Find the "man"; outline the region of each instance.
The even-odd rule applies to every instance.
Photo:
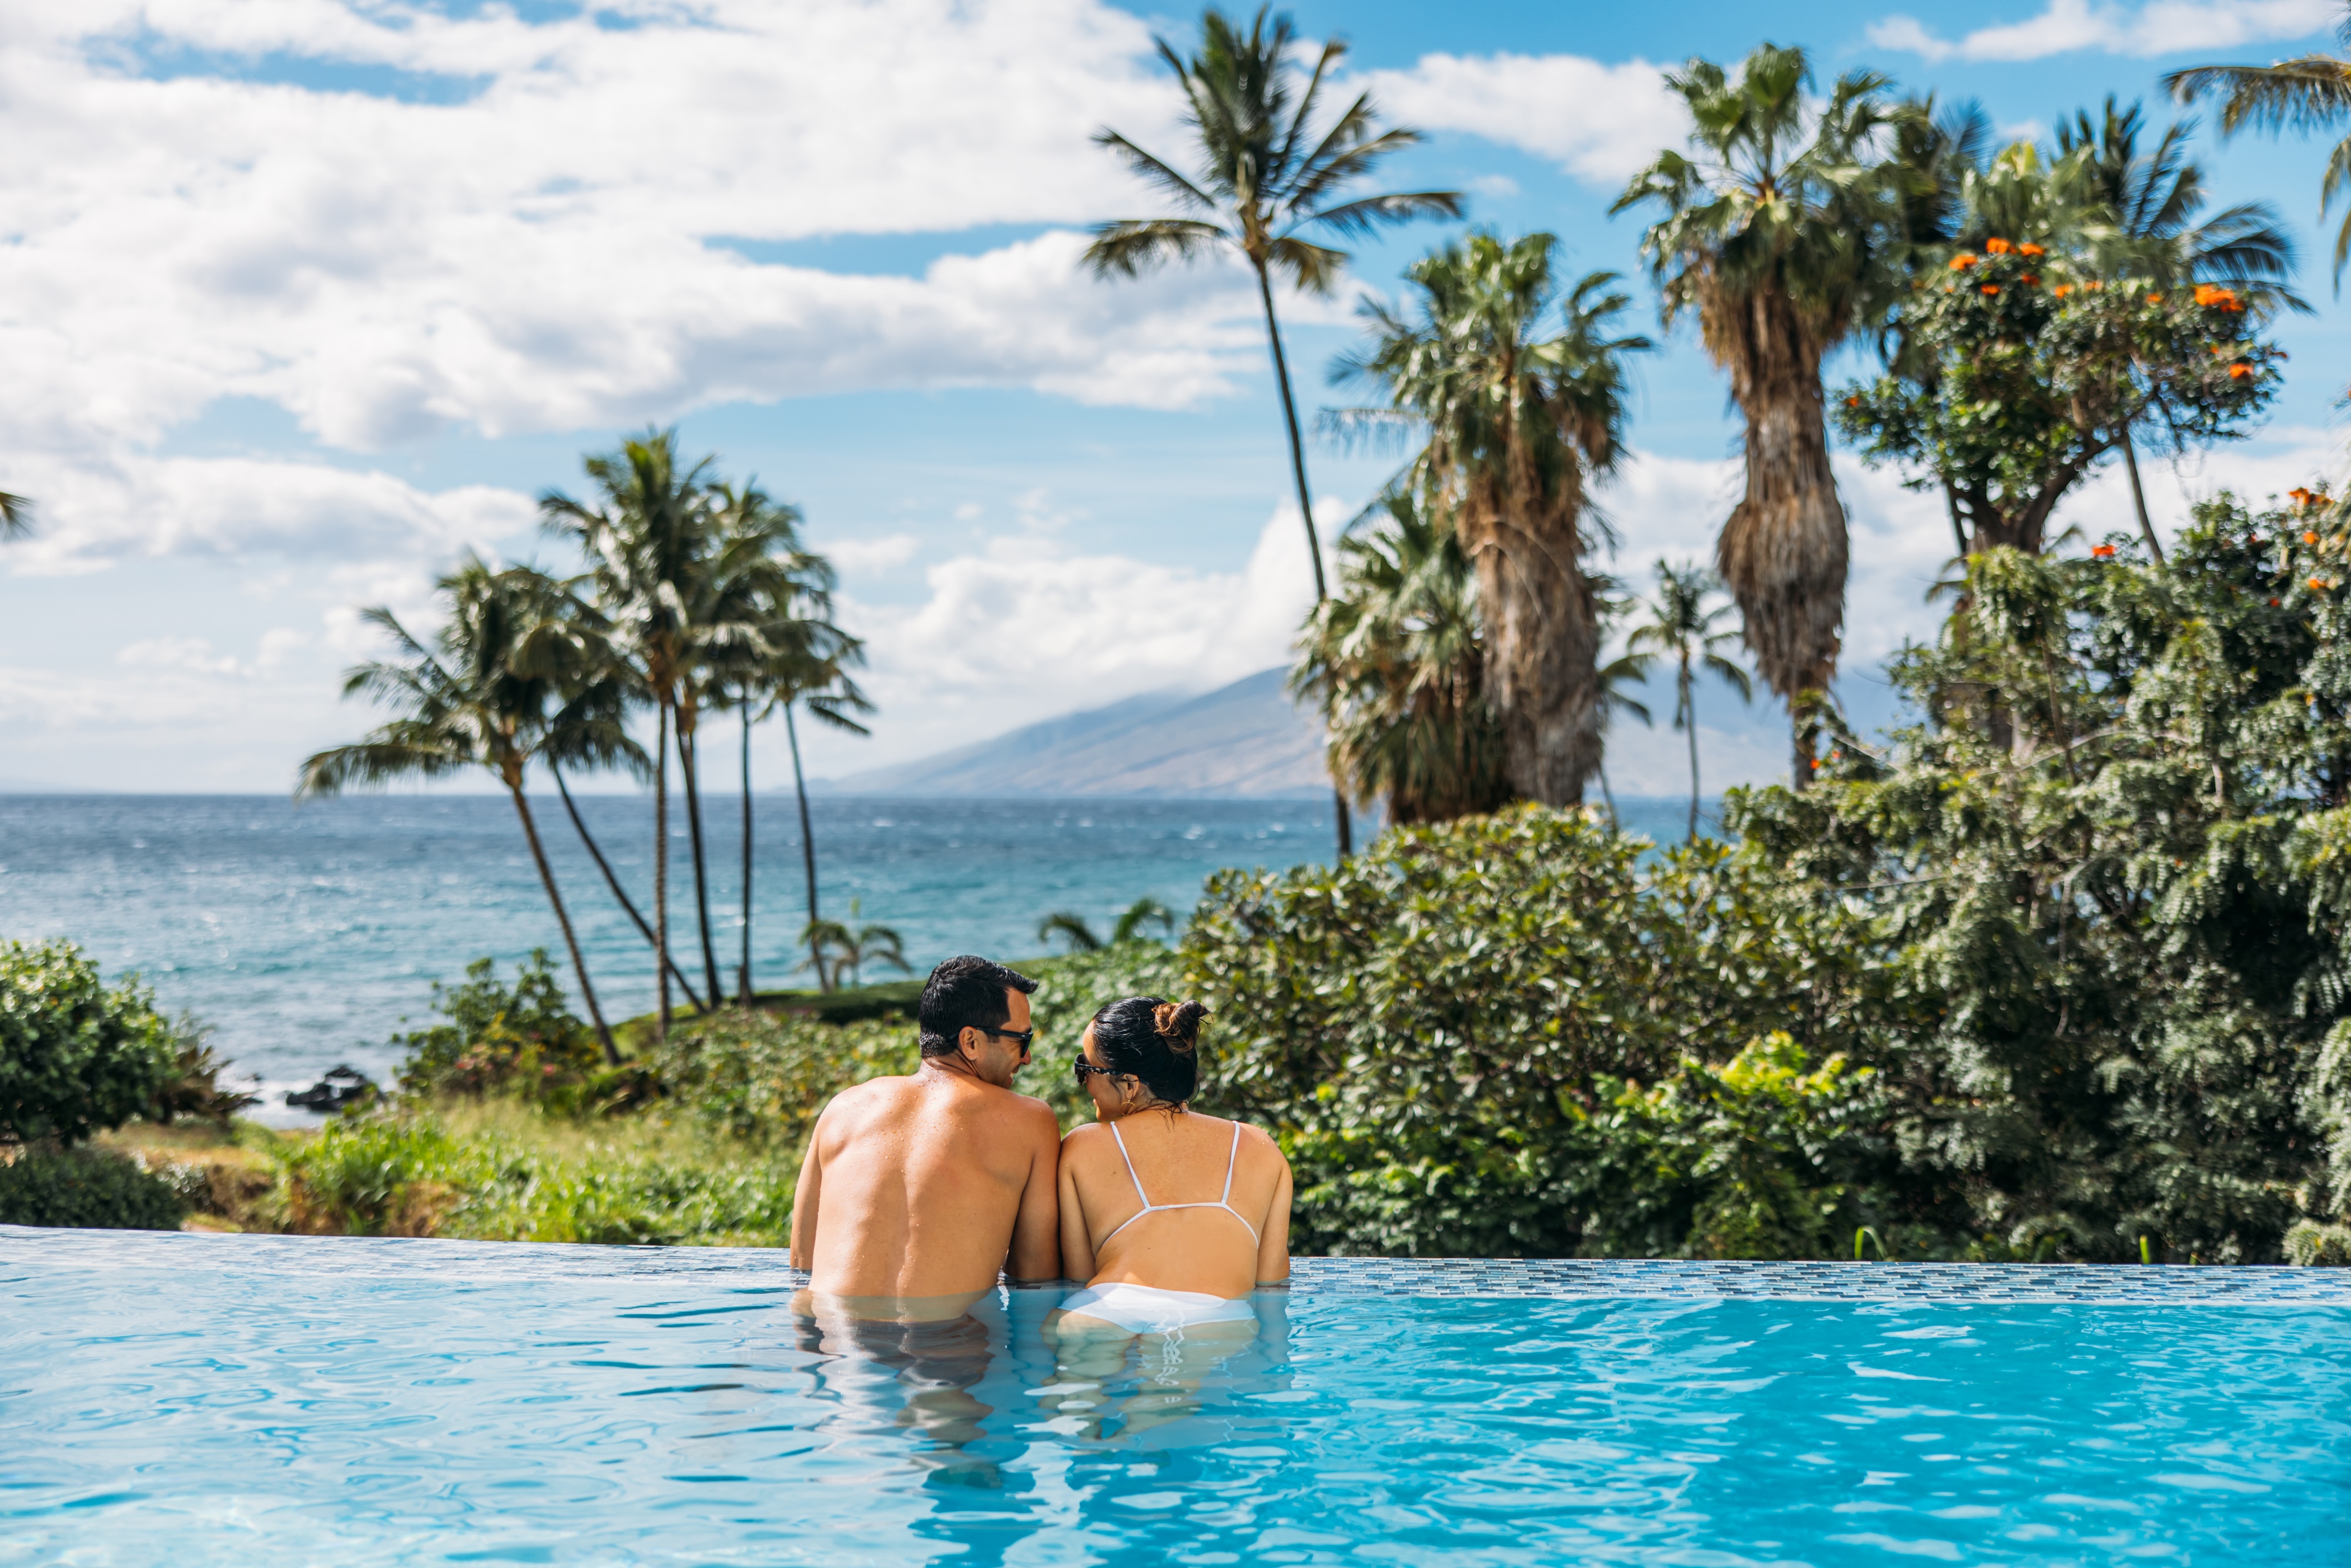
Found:
[[[955,1318],[996,1285],[1000,1269],[1019,1281],[1060,1277],[1057,1167],[1060,1136],[1056,1116],[1041,1101],[1010,1092],[1015,1071],[1028,1061],[1032,1035],[1029,998],[1037,982],[999,965],[965,955],[935,967],[918,1004],[922,1063],[915,1075],[872,1080],[837,1094],[818,1120],[799,1177],[792,1221],[791,1261],[811,1272],[811,1292],[850,1315],[908,1319]]]

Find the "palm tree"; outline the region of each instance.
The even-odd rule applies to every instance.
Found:
[[[1102,939],[1092,929],[1082,915],[1068,910],[1049,915],[1038,926],[1038,939],[1040,944],[1049,944],[1057,935],[1068,942],[1072,952],[1088,952],[1100,950],[1103,946]]]
[[[1695,713],[1695,678],[1709,672],[1731,686],[1744,703],[1752,701],[1752,685],[1748,672],[1722,653],[1721,649],[1740,640],[1737,630],[1716,630],[1718,621],[1732,612],[1729,605],[1708,603],[1721,585],[1712,573],[1694,564],[1678,570],[1664,560],[1657,562],[1658,591],[1648,605],[1653,619],[1634,631],[1627,643],[1632,650],[1668,659],[1675,667],[1677,701],[1673,727],[1687,733],[1691,776],[1688,837],[1696,837],[1700,797],[1699,752]]]
[[[1743,614],[1744,634],[1764,677],[1790,706],[1795,787],[1804,788],[1811,768],[1805,711],[1834,677],[1840,645],[1849,550],[1846,519],[1829,462],[1821,367],[1880,288],[1900,177],[1895,163],[1871,163],[1880,131],[1917,110],[1888,109],[1882,99],[1887,78],[1864,70],[1841,76],[1816,111],[1807,99],[1813,73],[1803,50],[1763,44],[1749,55],[1732,78],[1718,64],[1696,57],[1666,79],[1686,103],[1692,120],[1691,152],[1665,152],[1629,184],[1611,211],[1655,202],[1665,210],[1642,242],[1661,287],[1666,321],[1694,307],[1707,351],[1727,372],[1745,421],[1746,493],[1719,534],[1716,561]]]
[[[588,563],[598,605],[611,626],[608,646],[638,697],[656,708],[653,922],[660,958],[657,962],[657,1032],[665,1039],[672,1019],[668,903],[667,758],[670,733],[693,657],[685,601],[694,585],[711,532],[707,458],[681,470],[674,431],[652,431],[609,455],[587,458],[582,465],[602,496],[593,508],[550,489],[538,501],[545,529],[575,544]]]
[[[1137,900],[1116,918],[1110,940],[1113,946],[1140,940],[1143,927],[1155,924],[1165,936],[1172,936],[1174,931],[1174,914],[1168,907],[1155,898],[1146,895]]]
[[[820,992],[830,993],[835,989],[839,975],[847,966],[848,956],[854,950],[855,938],[847,926],[837,921],[811,920],[803,929],[799,939],[810,947],[810,957],[799,967],[803,969],[812,969],[817,976]]]
[[[1332,375],[1373,382],[1385,389],[1389,408],[1339,415],[1342,422],[1402,422],[1425,428],[1428,440],[1416,466],[1418,483],[1449,515],[1453,531],[1477,571],[1488,697],[1499,716],[1507,747],[1507,779],[1519,795],[1554,806],[1578,804],[1599,759],[1598,613],[1594,580],[1584,565],[1605,527],[1586,503],[1592,479],[1613,470],[1622,447],[1626,353],[1651,347],[1645,337],[1607,337],[1612,320],[1629,302],[1611,272],[1590,273],[1562,298],[1552,268],[1557,241],[1542,233],[1509,242],[1480,230],[1413,265],[1406,275],[1420,292],[1416,317],[1408,320],[1374,301],[1362,306],[1374,342],[1338,361]]]
[[[33,503],[26,497],[0,491],[0,543],[30,537],[33,531],[32,521]]]
[[[2210,91],[2221,97],[2220,131],[2225,139],[2246,128],[2273,131],[2331,130],[2351,120],[2351,60],[2313,54],[2263,67],[2217,65],[2193,67],[2166,75],[2162,83],[2181,103],[2192,103]],[[2329,213],[2351,175],[2351,136],[2346,136],[2331,150],[2321,188],[2321,215]],[[2338,291],[2346,260],[2351,260],[2351,213],[2347,213],[2335,241],[2332,269]],[[2346,5],[2338,37],[2351,46],[2351,5]]]
[[[2203,170],[2185,155],[2192,127],[2177,123],[2168,128],[2149,152],[2138,150],[2143,110],[2136,103],[2125,110],[2109,93],[2098,122],[2085,110],[2056,130],[2060,155],[2080,161],[2085,195],[2096,208],[2090,225],[2093,251],[2107,251],[2105,271],[2151,277],[2164,287],[2206,282],[2261,290],[2290,308],[2308,312],[2307,303],[2283,286],[2294,267],[2294,246],[2266,203],[2237,204],[2199,223],[2193,221],[2205,204]],[[2148,512],[2130,428],[2126,424],[2118,438],[2142,537],[2158,565],[2165,558]]]
[[[1496,809],[1511,799],[1503,733],[1486,695],[1486,669],[1475,574],[1454,530],[1419,492],[1394,486],[1350,526],[1339,543],[1339,592],[1318,608],[1298,643],[1301,659],[1289,683],[1293,695],[1314,701],[1326,724],[1332,770],[1361,800],[1384,798],[1391,824],[1441,821]]]
[[[1614,718],[1621,714],[1636,718],[1646,727],[1653,727],[1654,718],[1650,708],[1632,693],[1646,684],[1653,655],[1628,650],[1598,669],[1599,713],[1603,748],[1596,771],[1613,829],[1623,830],[1605,768],[1605,738]],[[1616,580],[1593,573],[1604,641],[1611,629],[1629,614],[1636,602]]]
[[[1119,153],[1137,175],[1172,198],[1182,214],[1099,225],[1085,257],[1097,277],[1132,277],[1172,260],[1186,260],[1231,248],[1247,259],[1258,284],[1284,415],[1296,490],[1310,550],[1318,605],[1328,597],[1297,412],[1276,315],[1270,279],[1276,271],[1310,294],[1328,295],[1349,257],[1345,252],[1304,237],[1311,230],[1351,238],[1420,216],[1458,216],[1459,193],[1425,192],[1338,199],[1388,155],[1423,140],[1408,128],[1379,130],[1369,94],[1359,95],[1326,129],[1313,129],[1320,94],[1347,48],[1338,38],[1326,42],[1301,89],[1295,88],[1292,21],[1260,7],[1247,35],[1212,6],[1202,16],[1203,49],[1187,63],[1163,39],[1154,40],[1186,95],[1196,171],[1192,177],[1106,127],[1095,141]],[[1352,834],[1345,793],[1333,785],[1340,854],[1350,853]]]
[[[550,710],[559,696],[557,671],[576,663],[575,633],[560,612],[561,588],[545,575],[524,566],[496,572],[475,557],[437,583],[449,615],[431,648],[413,637],[386,607],[371,608],[363,617],[391,635],[403,660],[360,664],[346,674],[345,695],[365,693],[402,711],[358,743],[317,753],[303,764],[297,797],[332,796],[352,787],[379,786],[399,778],[441,779],[479,766],[495,773],[510,794],[566,944],[581,995],[610,1062],[619,1061],[618,1049],[600,1009],[576,936],[535,824],[525,790],[528,769],[548,741]]]

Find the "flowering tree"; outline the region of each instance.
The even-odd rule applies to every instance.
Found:
[[[2273,302],[2263,290],[2208,283],[2163,287],[2142,278],[2098,277],[2085,256],[2070,258],[2042,244],[1996,236],[1943,257],[1936,282],[1921,276],[1903,313],[1914,361],[1932,368],[1928,377],[1889,375],[1845,389],[1835,419],[1872,464],[1892,462],[1909,471],[1912,487],[1943,486],[1949,492],[1969,554],[2005,546],[2036,555],[2045,547],[2049,519],[2061,498],[2137,430],[2175,448],[2234,438],[2274,394],[2283,353],[2257,337]]]

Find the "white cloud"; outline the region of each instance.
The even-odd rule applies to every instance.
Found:
[[[1942,38],[1912,16],[1897,15],[1870,26],[1867,36],[1874,46],[1916,53],[1929,60],[2021,61],[2085,49],[2137,57],[2151,57],[2193,49],[2206,52],[2270,40],[2300,38],[2326,29],[2338,18],[2335,0],[2156,0],[2135,10],[2121,5],[2098,5],[2090,0],[2051,0],[2042,14],[2023,21],[1982,27],[1954,42]]]
[[[1581,180],[1604,187],[1619,185],[1655,158],[1661,148],[1681,145],[1688,129],[1679,100],[1666,89],[1659,68],[1639,59],[1614,66],[1572,55],[1465,57],[1432,53],[1406,71],[1373,71],[1362,78],[1383,111],[1396,121],[1426,130],[1464,131],[1548,158]]]
[[[912,559],[919,545],[915,536],[901,533],[869,538],[851,538],[812,542],[812,549],[827,558],[839,570],[853,572],[878,572],[893,569]]]
[[[872,668],[861,681],[883,710],[872,743],[814,737],[820,772],[847,771],[927,755],[1029,723],[1160,689],[1206,690],[1289,660],[1290,644],[1312,599],[1311,576],[1293,506],[1270,517],[1245,568],[1234,572],[1204,571],[1110,554],[1078,554],[1044,531],[1008,534],[925,569],[926,599],[903,608],[842,601],[841,622],[867,640]],[[1327,541],[1350,510],[1327,499],[1316,507]]]

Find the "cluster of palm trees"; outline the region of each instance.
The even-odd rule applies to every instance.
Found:
[[[1472,232],[1412,267],[1408,306],[1364,305],[1368,341],[1332,371],[1376,392],[1375,406],[1325,412],[1324,428],[1342,436],[1406,431],[1418,448],[1389,491],[1340,540],[1337,591],[1326,583],[1270,278],[1327,294],[1347,257],[1311,237],[1461,210],[1457,192],[1353,196],[1352,183],[1418,134],[1380,125],[1365,97],[1321,127],[1312,114],[1343,45],[1293,62],[1290,24],[1261,9],[1247,29],[1211,8],[1195,57],[1159,46],[1185,91],[1195,141],[1190,173],[1109,131],[1100,138],[1178,205],[1174,215],[1102,225],[1090,255],[1097,272],[1118,275],[1220,247],[1239,251],[1259,281],[1318,591],[1292,685],[1322,709],[1343,825],[1347,800],[1384,800],[1392,821],[1450,817],[1517,799],[1575,805],[1602,769],[1610,718],[1646,713],[1626,690],[1667,648],[1662,632],[1604,663],[1619,600],[1596,558],[1615,542],[1591,497],[1624,453],[1625,358],[1652,345],[1615,324],[1630,302],[1609,273],[1559,277],[1553,236]],[[2205,187],[2179,126],[2147,146],[2138,111],[2116,105],[2063,126],[2047,158],[2026,144],[1993,154],[1981,112],[1900,97],[1884,75],[1851,70],[1820,94],[1805,51],[1766,44],[1732,68],[1697,58],[1666,78],[1687,113],[1689,138],[1634,177],[1612,210],[1650,209],[1643,243],[1667,328],[1689,315],[1742,415],[1744,493],[1719,528],[1710,575],[1674,567],[1662,575],[1652,626],[1670,626],[1680,714],[1695,672],[1746,674],[1723,650],[1733,634],[1789,713],[1793,785],[1805,786],[1841,651],[1850,544],[1830,454],[1823,363],[1855,337],[1875,346],[1895,376],[1936,376],[1912,344],[1906,311],[1957,247],[1987,235],[2034,234],[2085,267],[2174,285],[2253,285],[2288,307],[2292,248],[2265,207],[2247,204],[2200,220]],[[2351,64],[2299,60],[2262,71],[2214,68],[2173,78],[2182,92],[2227,87],[2230,126],[2351,118]],[[2119,413],[2064,466],[2066,486],[2118,454],[2137,486],[2137,438],[2186,442],[2146,366],[2123,365]],[[1990,503],[1949,481],[1944,486],[1960,554],[1999,541]],[[1719,582],[1738,612],[1735,634],[1718,626],[1707,585]]]
[[[828,989],[840,969],[840,936],[858,946],[848,970],[895,946],[822,922],[794,714],[859,734],[871,706],[848,673],[862,662],[862,644],[831,621],[831,568],[799,540],[799,514],[750,483],[730,484],[713,476],[714,460],[682,461],[674,431],[652,431],[584,464],[595,492],[587,502],[550,490],[539,501],[544,528],[577,549],[585,570],[564,579],[527,564],[496,568],[471,555],[437,584],[442,626],[427,638],[413,634],[388,608],[364,612],[393,642],[396,655],[350,670],[344,689],[394,709],[392,719],[357,742],[315,754],[300,768],[298,796],[488,768],[510,795],[562,933],[584,1004],[611,1059],[619,1056],[531,811],[526,786],[534,765],[545,769],[611,893],[653,951],[661,1031],[670,1028],[676,996],[701,1011],[726,1001],[715,936],[701,788],[701,745],[711,718],[730,712],[739,720],[741,788],[740,949],[734,997],[750,1002],[753,847],[751,736],[754,726],[780,713],[790,740],[806,872],[810,963]],[[653,784],[654,869],[650,916],[632,900],[576,808],[564,770],[618,768]],[[701,973],[699,988],[674,956],[669,909],[670,779],[673,756],[684,793]],[[649,752],[632,733],[631,718],[651,709],[656,743]]]

